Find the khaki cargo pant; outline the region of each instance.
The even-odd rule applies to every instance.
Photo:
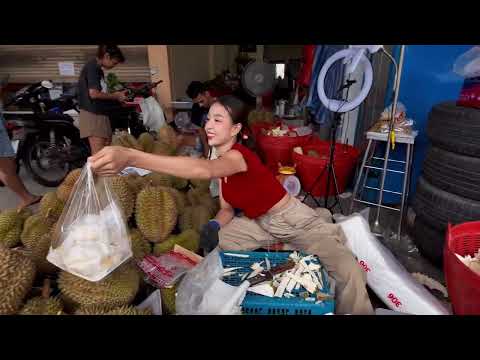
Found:
[[[339,225],[333,224],[320,211],[318,212],[292,197],[286,208],[274,214],[265,215],[255,220],[244,217],[236,217],[219,231],[220,246],[221,250],[238,250],[249,251],[278,243],[284,243],[284,248],[290,250],[298,250],[317,255],[329,273],[336,280],[336,314],[374,314],[366,289],[366,275],[357,262],[353,254],[344,246],[345,236]]]

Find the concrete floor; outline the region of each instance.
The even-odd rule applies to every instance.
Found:
[[[49,191],[54,191],[56,188],[51,188],[45,187],[35,182],[31,177],[26,171],[24,167],[22,166],[19,174],[25,185],[28,190],[32,193],[36,195],[42,195]],[[0,187],[0,211],[8,209],[17,207],[20,201],[16,194],[6,187]]]

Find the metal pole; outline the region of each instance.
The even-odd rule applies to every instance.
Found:
[[[384,164],[383,171],[381,178],[381,183],[379,196],[377,205],[381,205],[383,200],[383,193],[385,182],[386,172],[388,165],[389,156],[391,139],[390,134],[394,127],[394,119],[398,101],[400,82],[403,65],[405,45],[401,45],[400,54],[399,64],[398,65],[393,61],[395,68],[394,94],[394,100],[392,106],[392,115],[390,120],[390,124],[389,131],[387,137],[387,145]],[[378,231],[379,224],[380,206],[378,206],[374,226]]]

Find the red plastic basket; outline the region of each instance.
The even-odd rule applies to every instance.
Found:
[[[311,192],[313,196],[320,197],[325,196],[327,180],[327,174],[324,174],[318,182],[317,179],[328,164],[330,143],[316,139],[302,147],[305,156],[294,152],[292,156],[296,167],[297,173],[302,185],[303,191]],[[349,145],[337,143],[335,146],[335,157],[334,164],[338,187],[340,193],[344,192],[353,175],[356,163],[360,153],[357,149]],[[334,195],[335,189],[333,179],[331,179],[331,184],[329,190],[328,196]],[[319,158],[306,155],[309,150],[314,150],[319,154]]]
[[[292,153],[294,148],[298,146],[303,146],[311,140],[312,135],[298,136],[293,137],[287,136],[277,137],[264,135],[260,133],[258,136],[258,145],[260,152],[260,156],[266,165],[274,174],[278,173],[279,162],[283,166],[289,166],[293,165]]]
[[[464,264],[456,257],[455,253],[461,256],[471,255],[472,257],[480,248],[480,221],[468,222],[454,226],[448,225],[446,236],[446,243],[444,249],[444,267],[445,275],[449,296],[452,303],[454,313],[458,315],[480,315],[480,276],[474,272]]]

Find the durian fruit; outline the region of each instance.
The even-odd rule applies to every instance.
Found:
[[[183,178],[172,176],[171,175],[171,179],[172,187],[173,187],[178,190],[182,190],[185,189],[188,185],[188,180]]]
[[[145,179],[141,176],[136,174],[130,174],[126,176],[123,177],[129,186],[135,197],[136,197],[141,190],[145,187],[146,183]]]
[[[24,306],[19,313],[19,315],[59,315],[63,313],[63,306],[59,298],[55,297],[46,298],[39,296],[40,297],[35,297],[27,301],[27,302]]]
[[[134,259],[139,260],[143,259],[144,257],[152,252],[151,244],[148,241],[141,233],[138,229],[130,229],[130,237],[133,255]]]
[[[151,309],[147,309],[141,310],[133,306],[123,306],[119,307],[109,310],[104,309],[104,308],[96,306],[88,307],[78,309],[75,313],[75,315],[117,315],[130,316],[149,315],[153,315]]]
[[[172,185],[172,179],[170,175],[154,172],[150,173],[144,177],[144,180],[146,184],[150,184],[152,186],[156,186],[171,187]]]
[[[175,131],[172,127],[168,125],[165,125],[158,129],[158,139],[162,142],[170,146],[175,149],[177,148],[178,144],[177,135]]]
[[[31,289],[35,276],[35,266],[32,260],[25,255],[18,251],[9,249],[5,247],[0,247],[0,315],[6,315],[15,314],[21,307],[25,297]]]
[[[0,243],[9,248],[14,247],[21,242],[21,236],[24,223],[26,219],[32,215],[31,211],[27,209],[22,209],[20,212],[16,209],[10,209],[4,211],[0,213]]]
[[[178,214],[174,197],[170,192],[161,187],[148,186],[140,192],[137,197],[136,204],[135,220],[138,228],[141,232],[149,241],[156,242],[164,241],[169,236],[176,224]]]
[[[212,217],[209,209],[201,204],[196,206],[187,206],[184,211],[184,213],[180,215],[179,220],[179,227],[182,232],[187,230],[192,229],[199,233],[201,233],[202,228]]]
[[[154,138],[150,133],[146,132],[140,135],[138,139],[138,143],[142,146],[144,152],[152,153],[150,152],[152,152],[155,139]]]
[[[167,252],[173,250],[175,245],[179,245],[188,250],[193,252],[197,252],[199,248],[199,244],[200,236],[194,229],[189,229],[177,235],[172,235],[164,242],[155,244],[153,252],[156,257]]]
[[[113,136],[112,139],[112,145],[116,146],[120,146],[128,148],[130,148],[138,150],[143,151],[143,147],[142,147],[134,136],[125,131],[121,131]]]
[[[175,315],[176,313],[176,292],[177,290],[175,286],[174,286],[170,288],[161,288],[160,290],[162,302],[162,308],[164,312],[170,315]]]
[[[51,231],[40,236],[38,240],[29,249],[28,255],[34,262],[36,266],[38,273],[43,274],[50,274],[55,273],[58,269],[56,266],[49,262],[46,258],[48,254],[52,241],[53,234],[54,224]]]
[[[172,195],[174,197],[177,210],[177,215],[180,215],[184,210],[187,205],[187,196],[186,194],[179,191],[174,188],[170,187],[164,187],[165,190],[169,191]]]
[[[124,214],[126,219],[130,218],[133,213],[135,204],[135,195],[128,183],[123,176],[116,176],[110,177],[107,181],[112,191],[115,195],[118,201],[118,203]]]
[[[27,302],[19,313],[21,315],[61,315],[63,312],[63,305],[58,297],[50,297],[51,290],[50,287],[50,281],[48,278],[44,280],[44,285],[42,291],[42,296],[35,297],[27,301]]]
[[[198,189],[191,189],[187,192],[187,196],[189,203],[193,206],[202,205],[209,209],[210,215],[213,216],[218,212],[219,204],[217,206],[217,201],[212,198],[209,192],[207,193],[202,190]]]
[[[140,276],[136,268],[129,262],[115,270],[105,278],[97,282],[91,282],[64,271],[61,272],[58,279],[58,286],[62,294],[62,298],[65,304],[75,309],[79,307],[99,306],[108,310],[121,306],[130,304],[133,300],[138,292],[140,281]]]
[[[25,222],[21,236],[21,240],[23,244],[28,249],[32,249],[40,238],[42,236],[50,232],[54,224],[58,220],[51,216],[51,211],[49,210],[46,214],[38,213],[29,217]]]
[[[59,199],[65,203],[66,203],[69,198],[72,191],[76,183],[80,176],[82,169],[80,168],[72,171],[68,174],[62,183],[57,189],[56,193],[57,193],[58,200]]]
[[[59,219],[63,211],[65,203],[61,200],[57,196],[56,192],[47,192],[42,198],[40,202],[39,212],[46,215],[49,210],[51,211],[50,213],[54,218]]]
[[[195,189],[202,190],[205,192],[208,192],[209,190],[211,180],[207,179],[208,180],[200,179],[190,179],[190,182]]]
[[[176,154],[176,149],[172,146],[168,144],[164,143],[160,141],[155,141],[153,145],[151,153],[153,154],[160,155],[172,156]]]

